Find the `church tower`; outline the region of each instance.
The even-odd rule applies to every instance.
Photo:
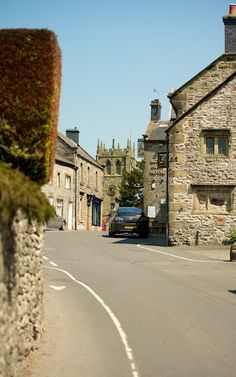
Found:
[[[108,149],[103,143],[98,140],[96,160],[104,169],[104,173],[103,196],[104,200],[103,205],[103,213],[104,221],[107,222],[110,214],[119,206],[119,187],[121,183],[122,179],[122,174],[124,171],[129,172],[135,167],[135,148],[131,144],[131,140],[128,139],[126,148],[120,148],[119,144],[116,146],[114,138],[112,142],[112,147]]]

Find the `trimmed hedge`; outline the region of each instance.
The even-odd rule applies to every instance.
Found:
[[[36,220],[40,223],[44,223],[51,217],[55,215],[55,210],[49,203],[47,198],[44,193],[41,192],[41,186],[37,182],[33,182],[20,171],[12,169],[4,163],[0,162],[0,222],[9,223],[14,218],[19,208],[25,215],[29,221]]]
[[[14,168],[22,171],[34,181],[44,185],[49,181],[55,159],[55,155],[61,78],[61,55],[56,36],[53,32],[46,29],[1,29],[0,34],[0,159]]]

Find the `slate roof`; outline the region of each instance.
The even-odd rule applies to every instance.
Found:
[[[149,141],[166,141],[166,138],[167,136],[165,131],[167,130],[169,122],[167,121],[161,121],[161,125],[159,124],[158,123],[156,127],[154,127],[150,135],[147,139]]]
[[[66,136],[59,132],[58,131],[58,136],[67,144],[77,152],[77,155],[94,165],[101,169],[103,169],[101,165],[99,165],[95,159],[90,155],[79,145],[78,145],[72,140]]]

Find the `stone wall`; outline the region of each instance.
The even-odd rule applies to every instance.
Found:
[[[19,375],[27,357],[33,349],[37,348],[37,341],[40,337],[43,329],[43,304],[42,306],[43,292],[42,259],[44,244],[44,240],[43,227],[35,223],[30,223],[22,215],[19,210],[10,226],[3,225],[2,221],[0,221],[0,306],[0,377],[15,377]]]
[[[147,215],[148,213],[148,206],[156,206],[156,215],[155,222],[165,223],[166,219],[166,210],[165,205],[161,204],[166,198],[166,167],[162,168],[158,167],[157,155],[157,151],[159,147],[157,143],[145,143],[144,152],[144,158],[145,162],[144,169],[144,210]]]
[[[169,96],[174,107],[175,108],[177,117],[181,116],[185,112],[215,88],[232,73],[235,72],[236,67],[235,54],[225,54],[221,56],[189,81],[171,95]]]
[[[236,146],[236,112],[235,108],[236,94],[235,88],[236,78],[234,77],[220,89],[172,127],[169,134],[170,138],[170,144],[169,191],[169,210],[170,240],[172,244],[214,244],[221,243],[228,238],[230,230],[236,227],[236,172],[235,168]],[[202,136],[206,130],[208,131],[228,132],[229,143],[227,156],[205,155],[202,146]],[[217,205],[211,205],[206,208],[205,203],[200,199],[211,192],[216,193],[222,202]]]

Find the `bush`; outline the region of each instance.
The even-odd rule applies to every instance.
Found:
[[[1,29],[0,34],[0,159],[12,167],[22,171],[33,180],[41,184],[47,183],[51,175],[55,157],[55,153],[57,133],[57,126],[61,75],[61,57],[55,34],[47,29]]]

